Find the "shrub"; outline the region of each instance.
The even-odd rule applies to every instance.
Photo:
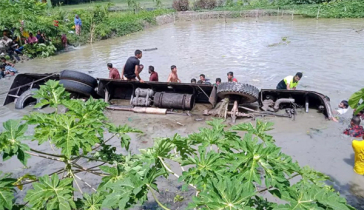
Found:
[[[212,9],[216,7],[217,7],[217,1],[215,0],[198,0],[194,3],[194,7],[197,9]]]
[[[176,11],[185,11],[189,10],[189,0],[174,0],[172,6]]]
[[[50,42],[46,44],[40,43],[36,43],[32,45],[28,44],[24,45],[24,51],[27,56],[31,58],[38,57],[48,57],[55,54],[56,50],[57,50],[54,45]]]

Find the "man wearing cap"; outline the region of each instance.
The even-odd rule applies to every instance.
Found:
[[[296,88],[298,84],[303,75],[301,72],[297,72],[295,76],[288,76],[286,77],[278,83],[276,89],[289,90],[296,90]]]

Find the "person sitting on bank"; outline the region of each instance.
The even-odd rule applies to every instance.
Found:
[[[228,72],[227,74],[228,82],[238,82],[236,78],[234,78],[233,72]]]
[[[351,120],[350,125],[350,127],[343,132],[343,133],[352,137],[360,137],[364,134],[364,130],[362,126],[360,126],[360,122],[361,122],[360,118],[358,116],[354,116]]]
[[[27,40],[26,38],[26,44],[33,44],[38,42],[38,40],[34,35],[33,37],[33,33],[29,33],[29,36]]]
[[[115,68],[113,68],[113,64],[112,63],[108,63],[107,66],[107,67],[109,71],[109,79],[120,79],[120,75],[118,70]]]
[[[6,74],[8,74],[12,76],[13,76],[17,73],[19,72],[13,67],[8,65],[3,64],[3,65],[0,66],[0,71],[1,69],[2,73],[4,76],[4,78]]]
[[[196,84],[196,80],[197,79],[193,78],[191,79],[191,83]]]
[[[149,66],[148,71],[150,75],[149,81],[159,82],[157,81],[159,81],[158,77],[158,73],[156,71],[155,73],[154,66]]]
[[[301,72],[297,72],[295,76],[288,76],[286,77],[278,83],[276,89],[291,90],[296,90],[298,83],[302,77],[303,74]]]
[[[14,64],[10,62],[7,61],[5,57],[1,57],[0,60],[2,64],[8,65],[12,67],[14,67]]]
[[[173,82],[178,83],[176,82],[181,83],[180,79],[178,78],[177,71],[177,67],[174,65],[172,65],[171,68],[171,73],[170,73],[168,78],[167,81],[168,82]]]
[[[138,50],[135,51],[135,56],[133,56],[129,57],[124,66],[122,72],[122,79],[124,79],[124,75],[128,81],[136,81],[136,78],[138,78],[139,82],[144,82],[140,77],[140,73],[142,69],[140,69],[140,60],[138,60],[142,58],[142,51]]]
[[[214,85],[217,86],[221,84],[221,78],[216,78],[215,83]]]

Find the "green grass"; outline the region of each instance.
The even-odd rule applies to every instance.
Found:
[[[111,7],[113,7],[124,10],[129,9],[128,5],[126,0],[113,0],[109,1],[90,1],[90,3],[86,3],[71,5],[66,5],[62,6],[63,9],[68,10],[81,9],[85,9],[93,7],[96,5],[106,5],[110,3],[114,6]],[[137,1],[143,9],[148,8],[154,8],[157,6],[156,5],[155,1],[151,0],[139,0]],[[172,6],[173,0],[161,0],[162,2],[162,8],[171,8]]]

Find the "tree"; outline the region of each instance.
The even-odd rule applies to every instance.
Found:
[[[107,104],[100,100],[90,99],[86,102],[69,98],[69,94],[65,90],[57,81],[48,81],[34,96],[43,100],[36,107],[48,105],[56,110],[50,114],[33,112],[20,120],[9,120],[3,124],[4,129],[0,136],[0,150],[5,160],[15,156],[25,165],[32,155],[63,163],[63,167],[51,174],[37,177],[28,174],[18,178],[8,174],[0,176],[0,210],[13,206],[15,187],[21,188],[26,184],[32,184],[33,188],[26,192],[23,206],[38,209],[94,209],[111,208],[126,209],[146,201],[149,191],[162,209],[169,209],[157,198],[158,186],[155,180],[160,177],[167,179],[171,173],[184,183],[183,189],[195,190],[196,194],[188,207],[198,209],[338,209],[343,210],[352,209],[340,195],[324,183],[329,177],[308,167],[301,167],[275,145],[273,137],[265,133],[272,129],[272,123],[257,121],[256,125],[245,123],[234,126],[228,130],[221,119],[207,122],[210,127],[201,130],[186,137],[176,134],[170,138],[157,139],[153,147],[139,150],[139,154],[134,154],[129,150],[130,140],[126,133],[141,132],[126,125],[116,126],[109,122],[102,112]],[[39,151],[26,145],[27,140],[37,141],[40,145],[49,142],[60,150],[58,154]],[[77,173],[85,171],[103,178],[99,186],[93,187],[82,179]],[[116,148],[108,144],[109,139],[104,139],[104,131],[108,131],[112,136],[120,138],[120,145],[127,153],[117,153]],[[75,200],[73,195],[75,191],[83,192],[79,185],[80,180],[96,191],[92,194],[83,194],[83,198]],[[99,163],[94,168],[84,168],[78,164],[79,159],[85,159]],[[281,200],[283,204],[274,203],[262,197],[263,192],[269,193]],[[183,173],[178,175],[168,164],[172,160],[181,166]],[[24,135],[28,129],[28,125],[34,125],[35,129],[31,136]],[[69,110],[62,114],[57,108],[62,105]],[[67,176],[60,178],[57,174],[66,172]],[[290,182],[295,177],[297,182]],[[186,165],[189,170],[183,170]],[[244,137],[239,134],[245,132]],[[78,187],[73,189],[73,184]]]

